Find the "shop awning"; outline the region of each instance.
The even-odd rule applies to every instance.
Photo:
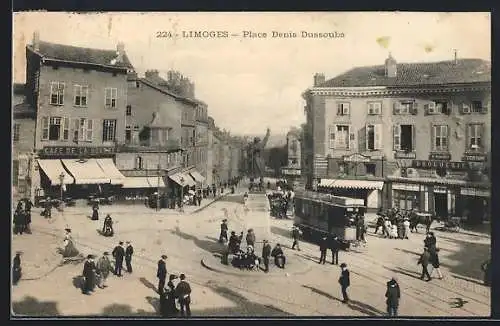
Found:
[[[355,180],[341,179],[322,179],[319,185],[320,187],[335,188],[342,188],[349,189],[347,188],[360,189],[373,189],[382,190],[384,182],[382,181]]]
[[[96,159],[96,161],[107,177],[109,177],[111,181],[111,184],[116,185],[124,184],[123,183],[125,178],[115,165],[112,159],[108,158],[104,158],[106,159]]]
[[[125,177],[123,183],[123,188],[157,188],[158,186],[158,179],[159,181],[159,187],[165,187],[165,184],[162,177],[158,178],[156,175],[156,177],[152,176],[147,176],[149,177]]]
[[[192,177],[189,176],[183,173],[177,173],[172,175],[168,177],[179,185],[184,186],[193,186],[196,184]]]
[[[74,183],[74,179],[64,168],[60,160],[58,159],[39,159],[38,164],[39,166],[47,176],[51,182],[51,185],[60,185],[61,181],[60,182],[60,177],[61,173],[64,174],[63,184],[70,184]]]
[[[205,181],[205,177],[203,177],[198,171],[194,170],[193,170],[189,172],[189,173],[194,180],[199,183],[203,183]]]
[[[96,159],[79,160],[75,159],[63,159],[62,162],[66,169],[74,176],[75,180],[75,184],[103,184],[110,183],[110,177],[105,174],[105,173],[98,164]]]

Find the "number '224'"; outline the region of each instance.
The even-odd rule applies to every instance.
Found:
[[[170,38],[174,37],[174,34],[172,32],[168,31],[157,31],[156,34],[156,38]]]

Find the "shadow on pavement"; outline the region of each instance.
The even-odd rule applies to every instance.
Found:
[[[26,296],[22,301],[12,302],[12,311],[14,315],[23,316],[57,316],[60,314],[57,308],[57,303],[53,301],[48,301],[42,302],[31,296]]]
[[[483,272],[480,265],[491,258],[490,250],[492,245],[483,243],[474,243],[457,239],[447,238],[448,241],[455,243],[458,248],[459,249],[449,254],[440,256],[441,265],[448,268],[450,272],[460,276],[472,278],[478,280],[483,280]],[[448,261],[452,261],[458,263],[455,265],[449,264]]]
[[[155,312],[147,312],[141,309],[136,311],[133,311],[131,306],[126,304],[119,304],[115,303],[105,307],[102,311],[102,315],[109,316],[121,317],[126,316],[157,316],[159,315]]]
[[[292,316],[294,315],[289,313],[271,305],[265,305],[249,301],[249,300],[233,290],[229,288],[221,286],[209,286],[213,291],[225,298],[237,304],[237,307],[227,307],[203,309],[196,309],[196,307],[191,307],[194,316],[198,315],[201,316]]]
[[[289,230],[273,226],[271,226],[271,232],[277,235],[287,238],[291,238],[291,230]]]
[[[421,255],[421,251],[420,253],[418,252],[405,249],[399,248],[394,248],[394,250],[396,250],[409,254],[411,254],[419,256]]]
[[[196,237],[186,233],[182,232],[178,226],[176,226],[175,231],[170,231],[171,233],[180,237],[186,240],[190,240],[194,242],[197,247],[211,253],[221,253],[224,251],[225,247],[216,241],[215,242],[213,241],[201,240]]]
[[[365,314],[369,316],[377,316],[384,315],[385,313],[369,305],[368,304],[353,300],[349,300],[348,305],[351,309]]]
[[[147,296],[146,299],[148,303],[152,306],[157,314],[161,313],[160,312],[160,302],[159,298],[155,297]]]
[[[336,297],[335,297],[328,293],[318,289],[311,286],[306,285],[302,285],[302,287],[309,289],[313,292],[326,297],[329,299],[334,300],[340,301],[341,302],[342,300]]]
[[[155,292],[157,292],[156,286],[145,278],[143,277],[142,276],[139,280],[145,287],[150,289],[154,291]]]
[[[78,276],[74,276],[72,280],[72,283],[75,288],[81,290],[83,286],[84,282],[84,277],[80,275],[76,275]]]
[[[421,267],[422,266],[418,265],[418,271],[413,271],[406,269],[405,269],[398,267],[394,268],[390,268],[385,266],[383,267],[390,271],[396,273],[402,274],[413,278],[420,279]]]
[[[245,203],[243,201],[243,196],[241,195],[227,195],[217,200],[222,203],[223,202],[236,203],[241,204]]]

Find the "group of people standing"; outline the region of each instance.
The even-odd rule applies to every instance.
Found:
[[[410,230],[410,216],[400,214],[396,211],[394,216],[395,217],[391,219],[390,217],[379,212],[378,215],[374,234],[378,234],[377,233],[380,228],[384,237],[384,238],[395,239],[409,239]]]
[[[30,229],[31,219],[31,209],[33,205],[31,201],[25,198],[19,201],[15,210],[13,220],[14,227],[13,231],[15,235],[16,234],[31,233],[31,227]]]
[[[185,274],[180,274],[179,278],[173,274],[169,274],[169,280],[165,288],[165,284],[168,273],[166,265],[167,255],[162,255],[160,260],[158,262],[157,277],[159,281],[158,286],[158,292],[160,296],[160,312],[163,317],[174,317],[180,312],[181,316],[191,317],[191,312],[190,308],[191,300],[191,289],[190,285],[186,280]],[[180,280],[176,286],[173,282],[178,278]],[[176,299],[180,307],[181,308],[177,310]]]

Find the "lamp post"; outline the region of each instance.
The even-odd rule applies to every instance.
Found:
[[[184,212],[183,211],[184,190],[183,191],[184,183],[185,181],[183,177],[181,177],[179,181],[180,181],[181,185],[181,197],[180,208],[180,212]]]
[[[60,207],[62,210],[63,206],[63,194],[64,180],[65,176],[64,172],[61,172],[60,176],[59,174],[60,188]]]

